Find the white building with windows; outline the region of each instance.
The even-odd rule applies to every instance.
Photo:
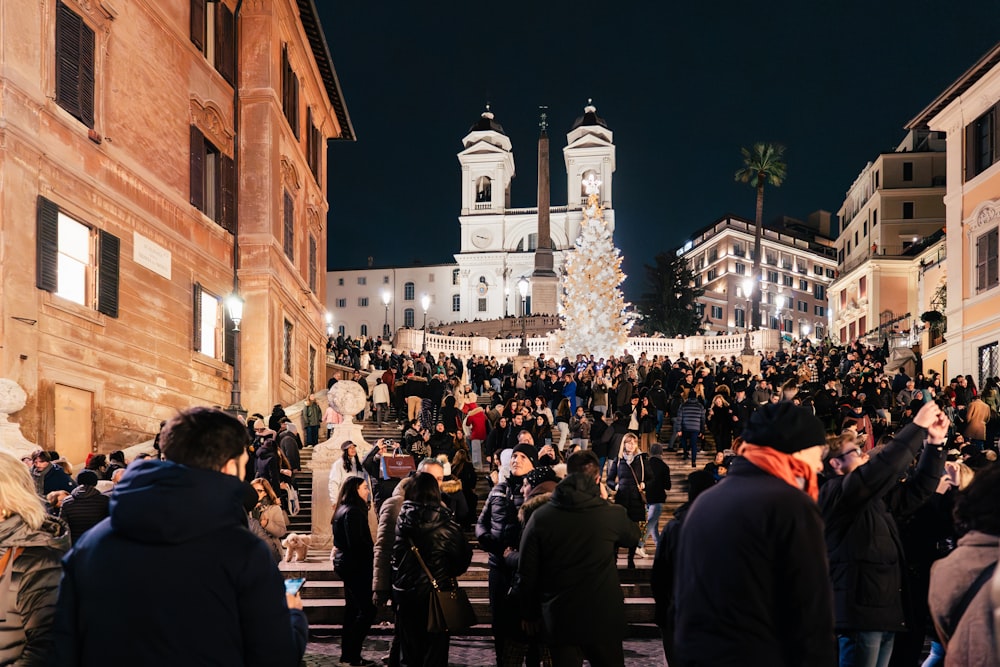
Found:
[[[737,333],[744,330],[751,319],[747,316],[751,295],[747,288],[761,290],[761,328],[777,329],[796,337],[823,338],[829,331],[829,316],[827,308],[827,292],[836,275],[836,252],[829,241],[818,234],[802,235],[764,228],[761,242],[762,260],[759,280],[753,280],[753,253],[755,226],[753,222],[730,215],[697,232],[680,250],[695,275],[695,286],[704,289],[704,294],[697,301],[705,333]],[[817,217],[829,217],[828,213],[818,212]],[[816,223],[816,232],[824,226]]]
[[[457,154],[461,170],[461,208],[459,216],[459,247],[455,264],[406,267],[370,267],[330,271],[327,275],[328,303],[335,332],[353,336],[381,334],[387,319],[390,332],[404,326],[419,327],[423,324],[422,294],[431,297],[426,320],[431,327],[450,322],[499,319],[532,311],[530,292],[523,304],[516,283],[532,274],[537,243],[538,208],[510,208],[510,190],[515,171],[511,141],[488,107],[463,139],[463,150]],[[569,130],[563,154],[567,178],[566,205],[550,207],[550,230],[556,274],[561,273],[566,254],[579,234],[586,197],[581,183],[591,177],[601,182],[601,198],[606,222],[614,230],[613,175],[616,167],[613,134],[590,103]],[[388,294],[389,306],[385,305],[382,294]]]

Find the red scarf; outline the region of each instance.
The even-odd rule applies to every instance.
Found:
[[[756,466],[768,473],[807,493],[814,501],[818,499],[818,483],[816,473],[807,463],[796,458],[789,454],[764,446],[744,443],[738,453]]]

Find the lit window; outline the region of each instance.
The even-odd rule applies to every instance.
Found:
[[[200,336],[200,345],[199,350],[204,354],[214,358],[216,354],[216,332],[218,320],[219,299],[208,292],[202,291],[200,295],[200,320],[199,324]]]
[[[60,212],[58,227],[59,240],[58,247],[58,278],[56,294],[81,305],[86,305],[86,279],[90,253],[90,233],[87,227]]]

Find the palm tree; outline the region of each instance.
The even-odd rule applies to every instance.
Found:
[[[745,166],[736,172],[735,179],[740,182],[752,184],[756,189],[756,207],[754,249],[754,258],[752,275],[755,285],[752,296],[750,320],[753,326],[759,329],[761,325],[760,310],[761,246],[764,187],[765,183],[779,188],[786,176],[787,168],[783,159],[785,149],[782,145],[758,142],[753,145],[752,149],[740,148]]]

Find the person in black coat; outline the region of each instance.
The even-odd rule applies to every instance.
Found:
[[[97,490],[98,476],[96,472],[84,469],[78,476],[78,486],[65,498],[60,506],[60,516],[68,525],[73,544],[88,530],[108,516],[110,498]]]
[[[333,560],[334,570],[344,583],[345,603],[343,629],[341,643],[341,665],[362,666],[368,664],[362,661],[362,647],[376,614],[376,609],[372,600],[372,588],[374,553],[374,544],[368,522],[369,497],[370,491],[365,479],[360,477],[350,477],[342,484],[332,522],[332,532],[335,545]]]
[[[815,499],[817,492],[816,474],[822,467],[822,454],[826,439],[825,429],[809,410],[790,403],[767,404],[753,414],[744,435],[746,441],[725,479],[700,495],[686,515],[677,550],[675,585],[676,614],[675,647],[679,665],[711,665],[715,667],[833,667],[837,662],[836,640],[833,630],[832,596],[823,537],[823,524]]]
[[[630,520],[638,524],[647,518],[645,490],[649,472],[647,464],[647,455],[639,451],[639,439],[634,433],[627,433],[623,436],[620,455],[609,466],[607,481],[609,489],[615,489],[614,503],[624,507]],[[635,544],[625,545],[628,549],[627,566],[631,569],[635,568],[634,558],[637,554],[641,559],[646,557],[645,551]]]
[[[407,486],[397,522],[392,553],[392,574],[393,598],[396,609],[396,624],[400,641],[400,664],[447,667],[450,636],[446,633],[430,633],[427,629],[429,598],[433,590],[431,582],[412,548],[416,548],[420,557],[435,580],[443,589],[449,590],[458,585],[456,579],[467,570],[471,562],[472,550],[460,528],[453,520],[450,511],[442,505],[438,481],[428,473],[418,473],[411,484]]]
[[[863,664],[869,659],[888,662],[896,633],[904,631],[913,620],[906,617],[908,586],[903,574],[905,566],[898,526],[886,506],[885,496],[894,495],[891,501],[900,516],[914,512],[934,494],[943,473],[945,458],[944,448],[950,421],[935,403],[927,403],[903,429],[871,459],[857,442],[831,452],[828,462],[835,473],[822,487],[819,501],[826,527],[825,532],[833,586],[837,628],[843,665],[845,656],[853,656]],[[922,446],[924,450],[914,474],[901,485],[900,479]]]
[[[666,494],[672,487],[670,467],[662,460],[663,445],[659,443],[653,443],[646,461],[646,485],[645,490],[647,506],[647,529],[640,546],[644,546],[648,535],[654,539],[654,544],[658,545],[659,539],[659,530],[658,526],[663,506],[666,501]]]

